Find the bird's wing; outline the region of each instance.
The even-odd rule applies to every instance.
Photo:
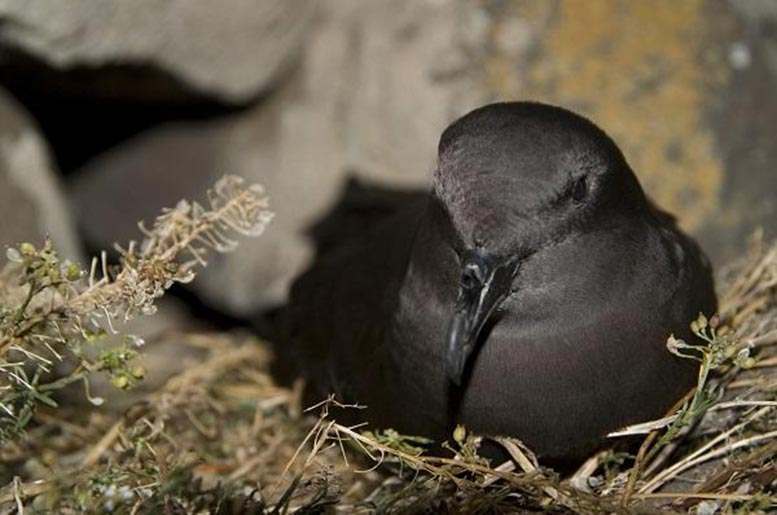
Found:
[[[292,368],[309,379],[311,391],[320,396],[335,392],[346,400],[350,391],[363,391],[369,387],[354,382],[375,380],[375,375],[363,373],[382,351],[384,335],[396,302],[397,290],[404,274],[418,219],[424,207],[425,199],[407,205],[403,211],[372,228],[370,236],[341,245],[318,259],[293,285],[284,321],[284,349],[277,353],[292,363]]]
[[[364,240],[369,240],[375,230],[379,228],[386,222],[396,217],[407,210],[409,206],[425,201],[428,192],[416,189],[405,189],[390,188],[361,180],[352,175],[345,184],[338,200],[332,209],[308,229],[307,233],[313,240],[318,258],[337,251],[346,246],[365,244]]]

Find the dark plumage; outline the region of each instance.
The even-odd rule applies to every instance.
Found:
[[[676,227],[672,219],[652,206],[615,143],[591,122],[563,109],[539,103],[499,103],[476,109],[449,126],[442,135],[432,192],[347,244],[333,248],[293,284],[285,342],[308,379],[311,400],[333,391],[341,401],[363,403],[370,408],[358,416],[374,426],[445,439],[456,422],[480,434],[518,436],[541,456],[552,458],[578,457],[595,448],[609,430],[661,416],[694,383],[695,365],[670,354],[664,346],[670,332],[689,339],[688,325],[700,312],[713,313],[717,305],[709,265],[696,245]]]

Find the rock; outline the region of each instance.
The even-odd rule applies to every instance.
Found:
[[[777,131],[777,51],[777,3],[766,0],[753,0],[749,2],[730,1],[726,5],[735,16],[736,23],[728,38],[729,79],[719,97],[720,106],[711,118],[711,128],[715,135],[718,151],[726,170],[717,212],[706,220],[699,233],[702,243],[714,250],[713,261],[722,264],[741,256],[747,247],[748,238],[758,226],[762,228],[765,242],[777,237],[777,226],[774,222],[777,217],[777,146],[774,142]]]
[[[152,218],[163,205],[172,205],[180,198],[202,198],[205,188],[223,173],[234,173],[265,186],[276,216],[266,233],[256,240],[243,241],[236,254],[212,257],[209,267],[191,285],[205,301],[239,317],[283,301],[291,279],[303,268],[312,253],[311,243],[302,233],[332,205],[351,169],[371,180],[403,186],[426,185],[434,165],[438,135],[452,118],[486,100],[473,71],[478,68],[471,61],[486,33],[480,6],[466,1],[329,0],[321,3],[297,70],[265,100],[242,113],[208,121],[174,123],[145,133],[100,156],[82,170],[73,190],[84,230],[91,241],[107,248],[114,241],[137,237],[136,220]]]
[[[57,2],[42,0],[0,0],[0,46],[6,53],[5,60],[33,75],[37,66],[78,72],[75,76],[61,77],[70,94],[83,93],[106,97],[138,97],[175,102],[177,97],[194,94],[207,96],[228,103],[243,103],[261,93],[289,67],[302,42],[315,5],[305,0],[149,0],[115,1],[70,0]]]
[[[38,244],[49,234],[61,256],[75,261],[82,257],[69,211],[47,147],[32,120],[13,98],[0,89],[0,221],[0,246],[14,245],[26,240]]]

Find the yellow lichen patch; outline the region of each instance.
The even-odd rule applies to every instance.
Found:
[[[704,48],[705,22],[702,0],[672,1],[571,0],[559,2],[540,2],[517,0],[511,4],[509,16],[496,17],[492,37],[498,37],[500,28],[510,16],[523,18],[534,31],[534,46],[527,56],[506,55],[497,45],[485,68],[489,88],[500,97],[534,99],[570,107],[592,118],[614,137],[650,194],[662,206],[678,214],[683,227],[694,230],[716,208],[723,177],[723,165],[715,154],[713,134],[705,125],[703,114],[705,94],[728,79],[727,67],[718,49]]]

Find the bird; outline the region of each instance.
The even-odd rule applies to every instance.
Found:
[[[311,401],[333,394],[340,401],[367,407],[354,415],[376,428],[389,428],[442,441],[460,424],[476,435],[517,437],[542,459],[580,459],[601,446],[610,431],[663,416],[695,383],[697,366],[668,352],[665,344],[671,334],[693,341],[689,323],[701,313],[714,313],[718,306],[710,264],[698,245],[649,199],[616,143],[592,121],[561,107],[535,102],[497,102],[474,109],[449,125],[441,135],[431,189],[408,197],[405,205],[337,245],[333,243],[292,285],[283,323],[282,345],[307,383],[305,398]]]

